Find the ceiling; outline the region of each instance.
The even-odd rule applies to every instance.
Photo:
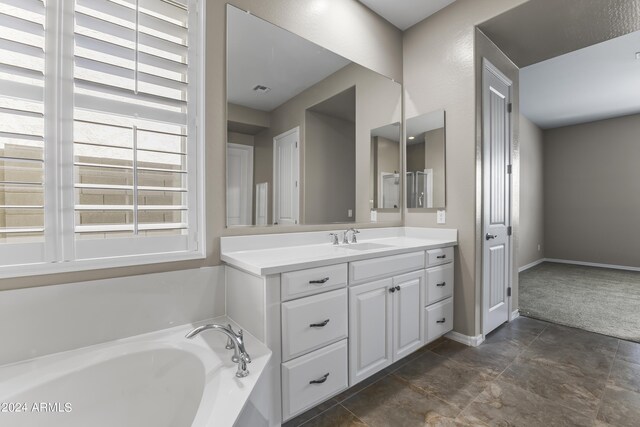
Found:
[[[640,30],[640,0],[531,0],[477,26],[520,68],[636,31]]]
[[[636,113],[640,113],[640,59],[636,59],[636,52],[640,52],[640,31],[616,38],[520,69],[520,107],[522,114],[542,128],[551,128],[593,121]]]
[[[394,25],[403,31],[414,25],[447,6],[456,0],[359,0],[359,1]]]
[[[228,5],[227,62],[227,94],[228,102],[268,112],[272,110],[350,63],[350,61],[317,45],[259,18],[232,6]],[[252,89],[257,85],[262,85],[272,89],[265,93],[257,93]]]
[[[387,125],[371,130],[371,136],[374,137],[379,136],[398,143],[401,137],[400,132],[400,124],[401,123],[398,122]]]

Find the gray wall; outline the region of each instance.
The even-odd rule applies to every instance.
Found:
[[[304,224],[315,224],[336,223],[353,221],[355,217],[348,218],[347,213],[348,209],[352,210],[355,216],[355,156],[356,152],[355,139],[355,123],[307,110],[305,126],[305,158],[309,161],[305,162],[305,183],[304,189],[305,197]]]
[[[274,229],[266,227],[262,228],[241,227],[229,229],[225,227],[226,217],[224,204],[226,188],[225,176],[226,150],[226,7],[227,3],[246,10],[287,30],[291,31],[368,68],[401,82],[402,78],[402,32],[356,0],[344,0],[327,2],[327,7],[311,7],[309,2],[297,0],[206,0],[206,63],[204,96],[206,101],[206,149],[205,158],[207,249],[207,256],[205,260],[156,264],[141,266],[0,280],[0,290],[56,284],[191,268],[220,264],[220,236],[225,235],[272,233]],[[293,227],[278,228],[281,232],[328,230],[332,226]],[[364,175],[365,187],[368,192],[368,175]]]
[[[524,116],[520,114],[520,222],[518,247],[516,251],[516,264],[519,268],[544,258],[544,202],[543,179],[543,149],[544,143],[542,130]]]
[[[640,114],[554,129],[545,131],[544,156],[545,254],[547,258],[640,267]]]
[[[443,108],[446,112],[447,153],[446,172],[447,224],[441,225],[436,224],[436,210],[406,213],[406,226],[458,228],[459,245],[456,251],[455,282],[454,330],[460,333],[473,336],[480,333],[480,262],[476,247],[480,243],[479,212],[477,208],[479,187],[476,178],[479,147],[476,137],[480,135],[476,113],[480,111],[476,93],[480,71],[478,55],[484,52],[496,56],[499,51],[494,47],[476,44],[475,25],[482,22],[524,2],[526,0],[457,0],[457,1],[408,30],[403,40],[404,65],[405,117],[412,117]],[[495,66],[500,66],[509,61],[494,61]]]

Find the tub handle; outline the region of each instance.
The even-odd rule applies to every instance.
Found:
[[[331,373],[327,373],[318,379],[310,381],[309,384],[321,384],[325,382],[330,374]]]
[[[310,327],[315,328],[320,328],[325,326],[329,323],[330,319],[327,319],[320,323],[314,323],[309,325]]]

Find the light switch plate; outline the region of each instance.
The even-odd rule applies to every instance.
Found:
[[[445,224],[446,222],[446,214],[444,209],[440,209],[438,210],[437,211],[437,224]]]

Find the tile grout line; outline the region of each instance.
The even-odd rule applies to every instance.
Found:
[[[339,404],[338,402],[334,402],[336,403],[332,405],[326,409],[322,411],[310,418],[301,423],[296,425],[291,427],[300,427],[308,423],[314,419],[320,416],[336,406],[340,405]],[[312,409],[314,408],[309,408]]]
[[[601,409],[604,398],[609,382],[613,368],[616,362],[617,355],[620,347],[621,341],[619,338],[618,341],[616,349],[610,368],[608,375],[606,380],[604,389],[598,403],[594,418],[594,421],[597,421],[599,413]]]
[[[546,331],[549,326],[547,325],[546,327],[541,330],[531,342],[522,348],[510,363],[498,374],[494,380],[500,378],[504,372],[511,367],[518,357],[524,353],[542,334],[545,330]]]
[[[354,413],[345,406],[340,403],[337,405],[339,405],[343,408],[348,412],[354,416],[355,418],[361,422],[366,426],[368,426],[368,424]]]

